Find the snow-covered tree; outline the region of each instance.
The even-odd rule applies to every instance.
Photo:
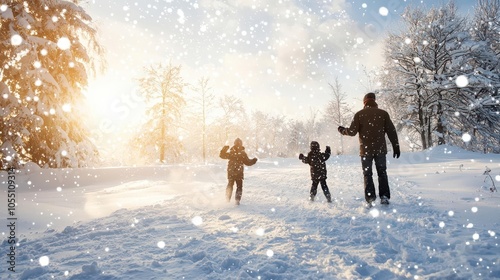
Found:
[[[329,131],[334,131],[336,136],[337,135],[336,131],[338,126],[340,125],[344,126],[349,125],[353,115],[351,110],[347,102],[347,95],[342,89],[342,87],[337,76],[334,82],[329,84],[331,91],[331,99],[328,103],[325,114],[325,120],[327,124],[326,129]],[[342,154],[344,151],[343,137],[340,135],[340,146],[337,151]]]
[[[223,116],[218,120],[223,129],[222,136],[223,143],[226,142],[231,143],[237,136],[243,140],[243,134],[248,137],[245,132],[247,125],[248,127],[246,112],[242,100],[232,95],[225,95],[219,99],[219,106],[222,110]]]
[[[470,109],[462,115],[461,122],[467,124],[473,128],[465,131],[472,135],[469,147],[477,147],[477,149],[486,152],[491,151],[499,153],[500,141],[500,95],[498,91],[500,84],[500,0],[478,0],[472,24],[471,35],[476,43],[473,53],[473,59],[471,63],[474,69],[474,74],[469,76],[468,85],[462,89],[462,90],[468,98],[465,105]]]
[[[309,117],[305,120],[304,125],[304,129],[303,133],[305,138],[304,139],[305,142],[308,146],[311,141],[318,141],[318,139],[321,133],[320,128],[319,113],[318,111],[311,108],[310,107]]]
[[[285,117],[281,116],[273,116],[261,111],[254,111],[251,116],[250,127],[252,131],[246,131],[251,133],[249,139],[251,140],[252,146],[258,156],[262,158],[267,157],[284,156],[286,153],[286,146],[282,143],[286,143],[286,134],[287,130]]]
[[[253,133],[252,138],[254,141],[254,148],[256,152],[260,155],[265,156],[269,153],[269,148],[268,139],[270,138],[269,134],[270,130],[269,126],[270,124],[270,118],[268,114],[261,111],[256,111],[252,113],[252,121],[253,125],[252,127]]]
[[[287,140],[287,144],[288,156],[292,156],[296,154],[298,155],[302,150],[307,150],[308,145],[305,131],[306,129],[302,121],[292,120],[289,124],[289,135]]]
[[[102,50],[96,39],[96,31],[91,25],[91,17],[78,5],[79,1],[41,0],[26,1],[12,0],[0,4],[0,44],[2,50],[0,54],[0,89],[2,96],[0,103],[2,121],[0,125],[0,146],[2,150],[2,164],[18,165],[29,160],[42,166],[51,167],[84,166],[96,159],[97,151],[88,137],[89,133],[83,122],[81,105],[85,99],[81,92],[87,85],[88,75],[95,70],[94,58],[100,57]]]
[[[286,142],[286,137],[289,129],[286,125],[286,120],[284,116],[272,116],[269,122],[270,128],[270,137],[268,140],[268,144],[270,147],[270,156],[276,156],[283,157],[287,155],[287,148],[285,144]]]
[[[181,66],[175,66],[171,64],[166,66],[160,65],[145,67],[145,73],[143,77],[139,78],[140,92],[144,95],[147,105],[147,118],[145,123],[141,128],[135,140],[136,145],[139,146],[145,155],[150,156],[156,155],[159,162],[176,161],[181,153],[182,144],[178,136],[178,132],[180,128],[179,123],[181,116],[181,111],[185,104],[184,93],[184,89],[187,85],[184,81],[181,75]]]
[[[401,116],[397,116],[407,125],[407,129],[414,130],[419,134],[423,150],[435,144],[442,144],[446,143],[446,135],[455,130],[453,123],[454,109],[460,106],[456,97],[456,78],[465,72],[470,71],[469,56],[472,47],[466,19],[458,15],[456,6],[452,1],[445,6],[428,10],[411,7],[407,8],[402,17],[403,27],[402,32],[390,34],[386,42],[386,57],[385,74],[383,88],[391,93],[395,98],[393,105],[407,109]]]
[[[196,94],[194,98],[191,99],[192,102],[197,105],[198,108],[196,108],[197,112],[201,115],[196,119],[200,119],[201,125],[201,129],[202,145],[201,143],[203,161],[206,162],[207,146],[207,130],[208,114],[210,110],[214,107],[215,103],[215,97],[209,84],[209,78],[203,77],[200,78],[195,86],[194,90]]]

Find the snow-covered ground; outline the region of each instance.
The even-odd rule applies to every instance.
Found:
[[[500,250],[498,237],[500,230],[500,194],[488,191],[492,181],[483,173],[488,165],[495,184],[500,186],[500,155],[472,153],[449,147],[439,147],[428,151],[403,154],[399,160],[389,158],[388,170],[392,194],[391,205],[363,208],[363,188],[359,156],[333,156],[328,162],[328,184],[335,201],[329,205],[320,191],[315,202],[307,201],[310,183],[309,168],[297,159],[264,159],[246,170],[242,204],[237,206],[225,202],[226,160],[212,165],[188,165],[118,168],[42,170],[35,168],[20,170],[16,177],[18,203],[15,209],[17,246],[15,250],[15,273],[8,271],[9,229],[4,226],[0,229],[3,241],[0,249],[1,279],[406,279],[487,279],[500,278]],[[3,224],[8,224],[7,203],[7,174],[3,171],[0,216]]]

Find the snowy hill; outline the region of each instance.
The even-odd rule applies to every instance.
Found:
[[[262,160],[246,170],[242,202],[239,207],[224,201],[226,179],[225,160],[215,165],[201,166],[196,165],[90,169],[22,170],[16,175],[17,216],[15,233],[17,238],[15,273],[8,271],[9,231],[5,226],[0,231],[3,238],[0,261],[2,265],[1,279],[489,279],[500,278],[500,252],[498,237],[500,225],[500,194],[490,192],[491,182],[483,173],[488,165],[495,184],[500,186],[500,156],[479,154],[448,147],[440,147],[428,151],[403,154],[399,160],[389,159],[388,171],[392,194],[391,205],[366,209],[363,205],[362,173],[358,156],[333,156],[328,162],[328,183],[335,202],[329,205],[320,190],[315,202],[307,201],[310,183],[308,166],[295,159]],[[7,187],[2,190],[1,219],[7,222]],[[7,172],[2,172],[0,180],[7,186]]]

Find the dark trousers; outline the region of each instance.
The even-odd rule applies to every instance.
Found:
[[[318,184],[321,184],[321,187],[326,198],[329,200],[331,199],[331,195],[325,179],[321,179],[323,180],[312,180],[312,184],[310,192],[310,195],[313,199],[316,195],[317,193]]]
[[[228,184],[226,188],[226,200],[229,202],[231,198],[233,190],[233,186],[236,181],[236,183],[237,187],[235,195],[235,199],[236,201],[240,201],[242,196],[242,190],[243,180],[240,180],[228,179]]]
[[[386,157],[385,153],[380,155],[370,156],[371,155],[361,157],[361,160],[364,178],[364,182],[365,200],[368,202],[373,202],[376,198],[375,188],[373,178],[372,165],[374,160],[378,177],[379,189],[379,197],[385,196],[390,200],[390,191],[389,187],[387,174],[386,169],[387,169],[386,162]]]

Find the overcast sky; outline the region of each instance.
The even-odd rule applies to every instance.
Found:
[[[310,111],[322,111],[332,95],[328,85],[337,77],[356,109],[360,108],[362,95],[376,86],[368,83],[364,69],[371,71],[380,66],[383,60],[381,52],[385,35],[397,26],[400,14],[408,4],[430,7],[439,4],[432,0],[416,1],[390,0],[386,1],[338,0],[228,0],[224,1],[214,0],[143,0],[139,1],[109,0],[95,0],[81,5],[93,18],[99,30],[99,37],[106,50],[107,71],[98,75],[90,84],[90,94],[99,97],[101,110],[107,112],[119,111],[117,103],[124,104],[129,110],[127,117],[133,116],[132,112],[140,109],[133,106],[137,86],[136,79],[142,75],[143,67],[160,63],[181,65],[185,82],[193,84],[201,77],[208,77],[214,93],[219,96],[226,94],[235,95],[243,100],[247,110],[260,110],[273,114],[281,114],[297,119],[310,117]],[[476,1],[455,1],[462,12],[471,11]],[[115,108],[109,109],[110,104],[114,104]]]

